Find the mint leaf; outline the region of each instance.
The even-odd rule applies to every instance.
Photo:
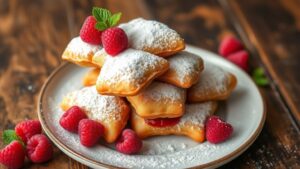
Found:
[[[122,13],[120,12],[118,13],[116,13],[111,16],[108,20],[110,28],[111,27],[112,27],[116,25],[120,19],[122,15]]]
[[[15,140],[18,141],[24,145],[23,141],[21,139],[16,133],[14,130],[5,130],[2,135],[2,138],[5,145],[9,144],[13,141]]]
[[[111,17],[111,12],[110,11],[106,9],[102,9],[101,13],[102,19],[103,17],[105,22],[106,21]]]
[[[95,17],[97,21],[102,22],[106,22],[111,16],[111,12],[108,10],[103,8],[93,7],[92,12],[93,16]]]
[[[260,86],[267,86],[269,83],[269,81],[267,77],[265,76],[264,71],[263,69],[259,67],[259,68],[254,69],[253,74],[252,72],[252,77],[256,84]]]
[[[268,79],[264,78],[256,78],[255,81],[257,85],[262,86],[267,86],[269,83]]]
[[[101,31],[103,31],[108,28],[112,27],[116,25],[120,19],[122,14],[120,12],[112,15],[110,11],[106,9],[103,8],[93,7],[92,12],[93,16],[96,18],[97,22],[95,26],[95,28]]]
[[[264,75],[264,71],[261,67],[257,67],[259,68],[254,69],[253,74],[255,76],[263,76]]]
[[[92,14],[96,19],[98,21],[102,20],[100,13],[101,13],[100,10],[102,9],[95,7],[93,7],[92,12]]]
[[[95,24],[95,28],[101,31],[105,30],[108,26],[107,25],[106,23],[102,22],[98,22]]]

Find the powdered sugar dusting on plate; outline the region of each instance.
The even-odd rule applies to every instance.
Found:
[[[75,54],[75,55],[86,58],[88,57],[89,53],[95,53],[102,48],[100,45],[94,45],[84,42],[80,37],[76,37],[72,39],[68,45],[66,50],[68,50]]]
[[[145,96],[143,97],[148,97],[156,101],[168,100],[169,101],[176,101],[185,100],[185,89],[180,88],[172,85],[160,82],[152,82],[145,90],[140,93],[141,94]]]
[[[101,161],[107,164],[119,167],[130,168],[171,168],[175,167],[178,168],[182,168],[186,167],[186,162],[197,165],[198,160],[200,159],[209,161],[209,159],[216,151],[229,149],[226,147],[218,145],[214,145],[207,142],[200,144],[194,142],[192,143],[184,139],[180,139],[189,144],[186,148],[182,149],[180,143],[178,146],[178,142],[169,141],[173,139],[170,139],[167,143],[165,140],[159,142],[151,140],[144,140],[143,143],[144,144],[143,148],[150,147],[141,154],[135,155],[126,155],[119,152],[111,148],[113,145],[108,146],[100,145],[100,144],[92,148],[86,148],[80,144],[78,136],[68,133],[67,135],[61,136],[63,140],[68,144],[72,145],[73,149],[84,154],[89,154],[88,158],[92,159],[96,159]],[[181,138],[180,136],[177,136],[176,139]]]
[[[143,140],[143,148],[139,154],[135,155],[127,155],[120,153],[114,149],[115,145],[113,144],[100,143],[92,148],[87,148],[81,145],[78,135],[66,131],[57,124],[63,112],[59,107],[59,100],[55,99],[54,100],[50,99],[49,102],[51,110],[51,116],[45,116],[49,121],[53,121],[53,123],[49,124],[57,138],[59,138],[60,142],[79,154],[83,154],[88,159],[97,161],[102,163],[119,167],[130,168],[186,168],[186,162],[188,161],[191,167],[199,164],[199,160],[202,161],[209,162],[212,156],[214,156],[216,151],[229,151],[228,145],[215,145],[205,142],[200,144],[184,136],[159,136]]]
[[[186,77],[190,76],[195,73],[200,74],[200,64],[202,59],[194,54],[184,51],[183,51],[169,58],[168,57],[169,64],[170,62],[170,66],[169,70],[174,70],[177,76],[176,78],[182,83],[183,83],[186,81]]]
[[[160,69],[162,63],[166,63],[168,61],[162,58],[143,51],[131,49],[128,49],[114,57],[108,57],[101,70],[98,80],[103,81],[109,85],[113,85],[117,83],[123,82],[127,82],[136,87],[137,87],[146,79],[144,79],[148,71],[155,69],[155,68]]]
[[[201,143],[194,142],[193,140],[183,136],[177,136],[173,135],[169,136],[160,136],[148,138],[143,140],[143,147],[140,153],[136,155],[125,155],[115,150],[115,145],[101,142],[92,148],[87,148],[81,145],[78,135],[66,131],[58,125],[59,120],[63,112],[60,108],[59,105],[61,98],[49,97],[48,101],[50,112],[56,112],[46,115],[47,121],[53,121],[53,123],[49,124],[56,137],[59,138],[60,142],[79,154],[83,154],[86,158],[110,165],[119,167],[130,168],[180,168],[186,168],[188,163],[191,167],[199,164],[199,161],[209,162],[212,156],[215,156],[215,152],[220,150],[225,151],[229,151],[228,145],[214,145],[207,142]],[[89,87],[91,91],[93,87]],[[64,89],[60,92],[66,91]]]
[[[128,37],[130,46],[135,49],[141,49],[139,50],[148,49],[154,49],[152,48],[161,49],[168,49],[174,47],[176,47],[177,43],[177,42],[181,40],[180,35],[175,31],[171,29],[166,25],[162,23],[152,20],[146,20],[142,18],[138,18],[130,21],[130,22],[119,25],[119,27],[123,29],[126,33]]]
[[[97,90],[96,90],[95,86],[90,86],[92,87],[85,87],[79,90],[74,91],[70,93],[66,96],[70,101],[69,105],[76,105],[82,108],[87,114],[91,119],[102,121],[120,120],[120,114],[115,112],[117,112],[121,111],[121,109],[118,104],[118,100],[119,98],[115,96],[109,96],[98,94]]]
[[[199,144],[185,137],[181,136],[161,136],[143,140],[143,148],[139,154],[135,155],[127,155],[120,153],[114,149],[114,144],[104,144],[106,143],[99,144],[92,148],[87,148],[81,145],[78,135],[73,133],[67,132],[58,125],[56,125],[55,134],[59,137],[60,141],[72,149],[80,154],[85,154],[85,157],[89,159],[94,160],[110,165],[126,168],[170,168],[174,167],[179,168],[185,168],[187,160],[191,164],[197,165],[199,162],[199,160],[204,161],[210,161],[210,159],[215,153],[215,151],[224,150],[229,149],[225,146],[219,145],[214,145],[207,142]]]
[[[252,81],[242,72],[221,59],[204,50],[196,50],[194,51],[202,55],[206,62],[210,62],[236,74],[240,83],[239,83],[236,90],[241,92],[234,92],[231,98],[225,102],[227,106],[222,107],[218,110],[218,114],[226,118],[234,127],[235,131],[231,138],[222,144],[214,145],[207,142],[199,144],[188,138],[183,136],[159,136],[143,140],[144,145],[141,153],[132,156],[119,153],[113,149],[114,145],[107,146],[106,144],[100,143],[96,146],[92,148],[86,148],[80,144],[78,135],[65,131],[59,124],[59,119],[63,113],[59,106],[63,96],[68,92],[82,88],[82,84],[77,79],[81,79],[88,70],[74,65],[68,64],[57,72],[48,83],[41,98],[41,111],[42,120],[49,132],[48,134],[57,139],[52,139],[59,147],[72,157],[94,168],[100,168],[101,165],[95,166],[91,165],[101,163],[126,168],[183,168],[196,167],[200,165],[207,165],[211,166],[211,162],[216,163],[219,159],[220,165],[228,161],[223,158],[230,160],[237,155],[243,152],[246,147],[250,145],[250,139],[258,134],[260,130],[257,126],[261,124],[260,120],[263,114],[256,101],[261,99]],[[255,103],[255,108],[248,102]],[[246,111],[240,111],[242,107]],[[75,152],[79,156],[74,156]]]

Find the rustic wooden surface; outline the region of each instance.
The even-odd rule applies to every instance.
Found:
[[[111,0],[84,1],[74,0],[24,0],[20,1],[14,0],[0,0],[0,117],[0,130],[11,128],[17,123],[25,119],[37,118],[36,109],[37,95],[43,83],[47,77],[61,62],[60,55],[71,37],[77,36],[84,18],[90,14],[92,6],[100,6],[108,8],[113,11],[120,11],[124,13],[122,21],[127,21],[136,17],[152,18],[163,22],[178,31],[185,39],[187,43],[216,52],[219,42],[225,35],[232,34],[240,38],[244,43],[251,54],[251,68],[259,66],[264,68],[271,82],[270,87],[260,88],[265,98],[268,112],[265,126],[261,134],[252,146],[244,153],[236,159],[220,168],[300,168],[300,129],[300,76],[298,72],[300,61],[300,2],[296,0],[254,0],[250,1],[244,0],[203,0],[199,1],[191,0],[182,1],[178,0],[129,0],[125,1]],[[69,158],[56,148],[53,160],[45,164],[34,165],[27,162],[25,168],[87,168],[87,167]]]

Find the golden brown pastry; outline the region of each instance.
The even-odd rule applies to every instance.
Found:
[[[105,61],[107,57],[109,57],[108,55],[103,48],[101,50],[97,51],[94,55],[92,59],[92,64],[94,64],[98,66],[98,67],[102,67],[103,66]]]
[[[91,86],[95,85],[101,69],[99,68],[94,68],[92,69],[85,74],[82,81],[84,87],[85,86]]]
[[[129,46],[134,49],[141,50],[163,57],[168,57],[185,49],[185,45],[184,41],[177,32],[171,29],[164,24],[156,21],[151,20],[147,20],[140,18],[138,18],[126,23],[119,25],[126,33],[128,37],[129,42]],[[92,59],[92,63],[97,66],[102,67],[107,57],[107,53],[103,50],[99,50],[99,51],[95,53],[94,57]]]
[[[70,93],[65,96],[61,104],[61,109],[66,110],[75,105],[78,106],[87,114],[88,118],[92,119],[101,123],[105,128],[104,134],[104,138],[109,144],[115,141],[127,123],[129,116],[130,108],[124,100],[123,98],[115,96],[107,96],[99,94],[96,90],[95,85],[90,87],[84,87],[84,88]]]
[[[178,53],[171,57],[167,58],[168,62],[169,62],[170,66],[167,72],[157,78],[158,80],[183,88],[190,88],[193,84],[197,83],[200,77],[200,75],[204,68],[204,64],[202,58],[194,54],[190,53],[186,51],[183,51]],[[93,63],[98,65],[99,67],[103,66],[104,63],[107,56],[105,55],[107,55],[103,49],[102,49],[95,54],[93,58]]]
[[[194,85],[190,88],[188,90],[187,94],[187,98],[189,102],[201,102],[215,100],[224,100],[228,98],[235,87],[236,87],[237,81],[236,77],[233,74],[226,71],[212,64],[206,62],[204,70],[201,74],[200,80]]]
[[[92,63],[92,59],[94,55],[97,51],[101,49],[101,46],[99,45],[93,45],[82,41],[80,37],[75,37],[70,41],[62,55],[62,59],[79,65],[81,66],[85,66],[96,67],[98,66]]]
[[[183,115],[185,106],[186,94],[185,89],[179,88],[175,86],[168,84],[160,82],[152,82],[150,85],[137,95],[133,96],[128,96],[127,98],[131,105],[135,108],[136,112],[140,117],[148,119],[163,118],[170,118],[179,117]]]
[[[186,111],[178,123],[172,126],[164,127],[155,127],[148,124],[144,119],[140,117],[136,114],[133,108],[131,116],[131,124],[132,128],[137,134],[141,138],[145,138],[153,136],[164,135],[185,135],[198,142],[203,142],[205,139],[205,131],[204,126],[206,118],[211,115],[216,111],[217,106],[217,102],[203,102],[205,103],[187,104],[186,107]]]
[[[102,68],[99,76],[97,80],[96,87],[100,94],[110,95],[125,96],[130,96],[138,94],[141,90],[151,83],[153,79],[154,79],[167,71],[169,67],[168,61],[162,58],[143,51],[132,49],[128,49],[113,57],[109,56],[106,60]]]
[[[182,88],[189,88],[194,84],[198,82],[200,75],[204,68],[204,64],[202,58],[196,55],[186,51],[182,51],[167,59],[170,63],[170,67],[168,71],[164,74],[162,76],[158,77],[158,80],[175,85]]]
[[[152,20],[146,20],[141,18],[134,19],[127,23],[121,24],[118,26],[125,31],[128,37],[130,47],[135,49],[147,51],[147,52],[163,57],[167,57],[185,49],[185,43],[184,41],[177,32],[170,28],[166,25],[160,22]]]

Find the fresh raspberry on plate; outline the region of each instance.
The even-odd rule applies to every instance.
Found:
[[[224,38],[219,46],[219,54],[226,57],[230,54],[231,54],[235,52],[243,49],[243,46],[239,40],[232,36],[228,36]]]
[[[30,139],[33,135],[38,134],[40,134],[42,131],[41,125],[39,121],[37,120],[26,120],[16,125],[15,130],[16,134],[22,139],[25,144],[29,138]]]
[[[138,152],[139,152],[142,147],[143,144],[142,141],[136,134],[133,130],[129,129],[125,129],[122,133],[120,137],[119,138],[116,143],[116,147],[117,151],[118,151],[125,154],[134,154]]]
[[[99,30],[95,28],[97,21],[94,16],[88,16],[85,20],[81,28],[80,32],[80,36],[83,41],[88,43],[96,45],[100,45],[101,43],[101,36],[102,32]]]
[[[78,125],[80,121],[81,120],[87,118],[86,114],[82,111],[80,107],[76,106],[73,106],[67,110],[60,119],[59,124],[65,129],[71,132],[77,132],[78,130]]]
[[[102,35],[102,43],[104,48],[106,52],[112,56],[114,56],[127,49],[128,45],[128,39],[126,34],[123,29],[116,27],[112,27],[114,28],[109,28],[104,31]]]
[[[249,69],[249,65],[248,63],[249,59],[249,55],[247,51],[243,50],[236,52],[231,54],[227,56],[227,59],[238,66],[242,69],[247,72]]]
[[[228,123],[222,120],[220,117],[216,116],[212,116],[208,118],[206,122],[206,139],[211,143],[217,144],[226,140],[230,137],[233,131],[233,127]]]
[[[22,144],[18,141],[12,141],[12,142],[5,147],[5,148],[0,151],[0,163],[1,163],[7,167],[11,169],[17,169],[22,167],[24,163],[25,157],[25,150]]]
[[[78,132],[80,139],[81,144],[87,147],[91,147],[95,145],[103,135],[104,133],[104,128],[102,124],[97,122],[93,120],[88,119],[84,119],[79,122],[79,128]]]
[[[42,163],[47,161],[51,159],[53,154],[53,148],[51,143],[48,138],[44,135],[40,134],[36,134],[38,135],[35,135],[28,140],[26,149],[28,158],[33,162],[36,163]]]

